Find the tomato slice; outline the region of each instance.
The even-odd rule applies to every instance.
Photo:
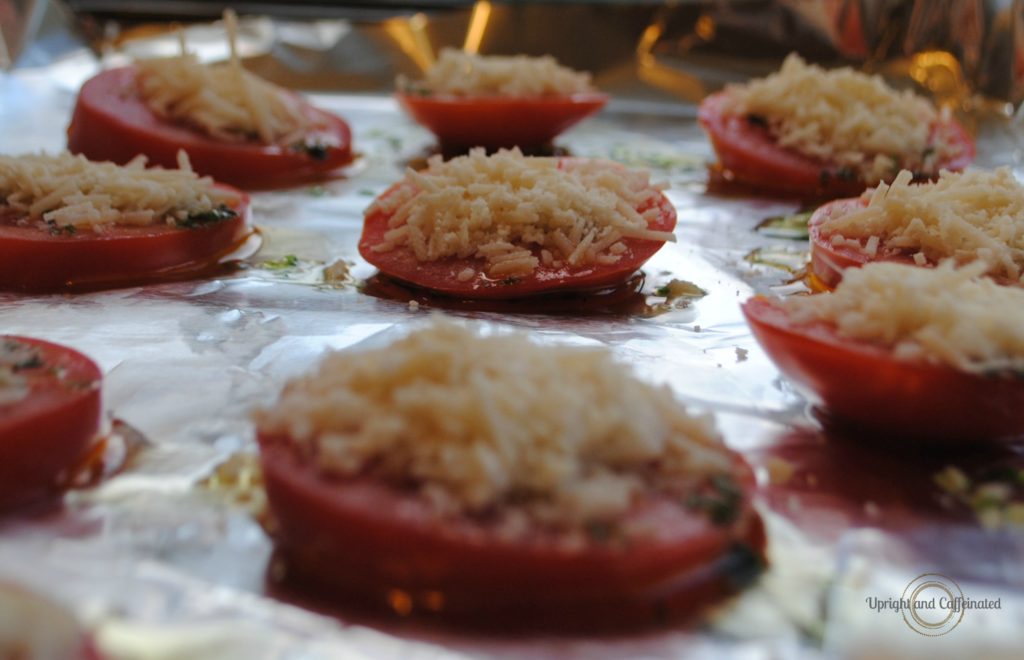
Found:
[[[437,293],[471,299],[501,299],[518,298],[558,291],[589,291],[623,283],[661,248],[663,243],[658,241],[637,239],[622,239],[627,249],[615,264],[590,264],[576,267],[565,265],[559,268],[540,266],[530,275],[501,279],[490,278],[483,271],[484,260],[476,258],[459,259],[455,258],[423,262],[419,261],[411,250],[401,247],[385,252],[375,252],[373,247],[383,242],[384,235],[388,230],[389,215],[379,211],[366,217],[358,249],[363,258],[388,276]],[[668,232],[673,231],[676,224],[676,211],[665,195],[660,194],[654,204],[658,209],[657,219],[650,223],[649,229]],[[476,275],[465,281],[459,281],[458,274],[467,268],[473,269]],[[392,194],[405,184],[399,183],[384,191],[382,198]],[[651,208],[646,206],[638,209],[641,213]],[[539,256],[539,248],[533,252]]]
[[[157,117],[137,93],[135,67],[123,67],[102,72],[84,83],[78,97],[68,132],[68,150],[96,161],[111,161],[122,165],[141,153],[147,156],[149,164],[172,168],[177,166],[177,153],[182,148],[188,153],[193,169],[216,180],[246,188],[274,187],[314,179],[351,162],[352,158],[350,127],[340,118],[303,102],[303,110],[310,118],[324,122],[329,128],[321,135],[336,145],[314,153],[288,146],[225,142]]]
[[[882,347],[838,337],[833,326],[825,323],[794,324],[776,301],[755,296],[743,305],[743,311],[757,340],[782,373],[812,394],[836,420],[848,426],[897,440],[919,441],[968,442],[994,440],[1024,435],[1024,379],[1007,375],[983,376],[962,371],[948,366],[898,359]]]
[[[71,234],[51,232],[0,206],[0,288],[27,291],[53,291],[71,288],[99,288],[120,286],[196,274],[216,263],[219,258],[231,252],[251,234],[249,197],[236,190],[242,199],[234,209],[236,216],[189,227],[176,227],[163,224],[144,226],[113,226],[102,232],[84,230]]]
[[[763,563],[764,529],[746,494],[753,485],[752,472],[737,458],[737,478],[744,492],[730,521],[720,524],[676,501],[652,499],[638,504],[629,516],[656,526],[656,535],[617,545],[592,539],[579,545],[562,545],[540,533],[512,539],[469,519],[458,521],[439,520],[419,498],[368,478],[338,479],[325,477],[298,456],[288,438],[260,436],[261,459],[268,498],[275,520],[276,544],[285,561],[288,580],[344,601],[368,603],[403,614],[413,613],[502,628],[635,626],[667,617],[687,616],[732,592],[758,572]]]
[[[59,478],[85,455],[98,434],[101,413],[100,370],[89,358],[69,348],[37,339],[14,336],[0,336],[0,356],[12,367],[16,377],[24,379],[27,393],[23,398],[0,404],[0,510],[8,510],[29,504],[55,492]]]
[[[719,92],[709,96],[701,103],[698,113],[699,122],[708,134],[722,167],[736,182],[750,186],[764,192],[807,199],[832,199],[857,195],[866,190],[867,184],[858,177],[841,176],[839,168],[779,146],[765,127],[754,125],[744,117],[729,114],[724,111],[728,92]],[[962,170],[975,159],[975,145],[967,130],[954,120],[950,119],[936,123],[932,130],[933,139],[940,135],[949,143],[959,148],[959,154],[936,166],[936,175],[940,169],[955,171]]]
[[[821,226],[826,219],[843,215],[866,205],[866,201],[859,198],[847,198],[833,201],[822,206],[813,213],[808,224],[811,243],[811,269],[818,280],[830,289],[835,288],[842,279],[842,272],[848,268],[858,268],[871,261],[891,261],[910,264],[914,263],[912,256],[899,254],[873,257],[862,251],[848,246],[834,246],[829,238],[822,233]]]
[[[609,97],[602,93],[593,93],[546,97],[511,97],[493,96],[471,97],[439,96],[396,93],[398,102],[412,118],[433,132],[445,150],[463,151],[480,146],[490,150],[517,147],[528,149],[546,145],[567,129],[603,108]]]

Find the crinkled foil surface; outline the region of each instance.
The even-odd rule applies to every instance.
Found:
[[[689,106],[619,102],[558,140],[575,155],[605,157],[652,170],[679,212],[678,243],[666,245],[645,267],[647,302],[629,313],[550,314],[448,310],[453,317],[528,330],[538,341],[606,346],[644,378],[669,384],[686,405],[713,411],[727,443],[747,457],[759,475],[758,505],[767,523],[771,566],[757,584],[689,628],[655,630],[622,637],[496,637],[341,612],[316,613],[267,594],[274,572],[271,543],[258,521],[261,504],[251,459],[255,450],[250,410],[273,399],[284,380],[309,368],[326,350],[380,344],[427,318],[434,307],[427,299],[414,311],[405,300],[370,296],[358,286],[375,272],[355,251],[364,207],[432,143],[430,135],[404,117],[388,94],[317,93],[313,101],[351,121],[360,157],[344,177],[317,185],[253,194],[254,217],[265,242],[247,268],[215,278],[76,295],[0,295],[0,330],[65,343],[93,357],[105,371],[104,407],[131,449],[125,467],[94,487],[70,492],[61,511],[0,521],[0,580],[25,584],[74,608],[110,658],[213,658],[714,657],[1019,657],[1024,640],[1024,534],[981,524],[973,508],[936,485],[936,475],[952,465],[973,479],[993,466],[1022,468],[1021,445],[964,451],[826,434],[806,399],[784,382],[753,340],[738,305],[754,293],[788,293],[801,287],[791,282],[806,258],[806,241],[774,237],[754,229],[765,218],[796,211],[794,203],[707,193],[705,164],[713,157]],[[44,66],[0,74],[0,150],[6,153],[60,150],[77,87],[101,65],[82,51]],[[955,631],[937,640],[912,632],[897,612],[872,610],[869,599],[899,598],[910,581],[927,571],[949,575],[970,598],[1000,598],[999,610],[969,611]],[[1014,166],[1017,133],[1008,121],[981,123],[979,164]],[[664,304],[653,292],[676,277],[709,291],[701,300]],[[341,259],[351,263],[351,280],[326,284],[322,267]]]

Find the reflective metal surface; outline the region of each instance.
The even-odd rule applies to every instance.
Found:
[[[605,345],[649,380],[668,383],[686,404],[712,410],[727,441],[757,468],[772,565],[757,585],[690,628],[654,630],[617,638],[498,638],[340,611],[314,613],[267,586],[273,575],[272,546],[261,525],[258,477],[252,470],[252,408],[272,399],[285,379],[310,367],[324,351],[382,342],[428,316],[432,306],[368,296],[355,285],[375,272],[355,252],[364,207],[430,145],[430,135],[404,118],[389,95],[333,92],[312,99],[351,121],[360,158],[344,177],[317,186],[254,194],[254,218],[266,237],[263,251],[243,270],[223,278],[76,295],[28,296],[0,293],[0,330],[66,343],[93,357],[105,371],[105,408],[145,437],[122,471],[96,487],[69,493],[62,511],[0,521],[0,577],[29,585],[74,607],[112,658],[701,657],[962,657],[1017,657],[1024,638],[1024,534],[1015,529],[988,529],[968,501],[951,496],[936,477],[952,465],[980,484],[994,467],[1024,468],[1020,444],[965,453],[826,432],[804,398],[784,382],[751,337],[737,306],[754,292],[797,291],[793,273],[806,257],[806,242],[765,236],[754,229],[764,218],[796,211],[794,203],[707,193],[705,163],[713,157],[693,118],[693,106],[623,100],[558,140],[575,155],[608,157],[653,171],[679,212],[678,243],[666,246],[645,267],[647,304],[659,305],[653,291],[673,278],[694,282],[710,294],[679,308],[590,315],[448,311],[458,317],[530,330],[539,341]],[[60,150],[76,89],[99,66],[85,51],[46,65],[0,75],[0,151]],[[908,629],[900,615],[871,609],[869,598],[898,598],[912,579],[930,570],[947,574],[972,598],[1000,597],[1001,610],[969,612],[955,631],[937,641]],[[244,47],[258,67],[288,60],[297,42],[311,46],[345,43],[348,25],[333,22],[305,31],[267,20],[248,23]],[[980,162],[1012,165],[1019,132],[1006,120],[981,123]],[[418,51],[415,22],[380,28],[411,62]],[[353,281],[323,282],[323,267],[339,259],[350,262]],[[640,56],[660,57],[672,25],[666,24]],[[203,52],[216,53],[219,36],[189,38]],[[126,44],[130,52],[149,52],[161,41]],[[387,57],[362,61],[374,71],[393,65]],[[718,17],[714,34],[726,33]]]

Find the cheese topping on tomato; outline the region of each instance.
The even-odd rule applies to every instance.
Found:
[[[589,73],[575,71],[559,64],[552,56],[532,57],[523,55],[509,56],[481,56],[450,48],[442,49],[439,59],[426,71],[424,80],[410,83],[399,77],[399,88],[409,92],[466,97],[483,96],[527,97],[550,96],[565,96],[595,91]]]
[[[841,337],[869,343],[892,349],[897,358],[943,363],[965,371],[984,374],[1003,371],[1024,372],[1024,288],[1001,286],[983,275],[986,266],[979,261],[959,268],[950,260],[933,269],[888,262],[869,263],[860,268],[848,269],[834,292],[786,299],[782,304],[796,323],[822,321],[833,324]]]
[[[0,156],[0,211],[5,207],[25,216],[24,222],[42,222],[43,228],[58,233],[70,233],[83,228],[99,231],[112,224],[141,226],[162,223],[187,226],[236,215],[230,208],[240,202],[237,192],[216,186],[210,177],[200,178],[192,171],[185,153],[179,152],[179,169],[145,168],[145,156],[138,156],[123,167],[109,162],[98,163],[65,152],[57,155]]]
[[[257,415],[261,436],[287,436],[325,475],[370,476],[402,488],[414,487],[443,513],[481,515],[509,506],[535,522],[571,525],[625,513],[635,496],[656,491],[683,503],[695,484],[714,475],[731,475],[732,460],[708,416],[689,413],[676,401],[668,387],[644,383],[602,349],[537,345],[521,334],[481,334],[454,323],[436,321],[389,346],[375,349],[334,353],[325,358],[316,372],[288,383],[276,406]]]
[[[630,170],[607,161],[524,157],[518,149],[487,156],[483,149],[473,149],[469,155],[443,162],[439,156],[432,158],[424,172],[409,171],[400,186],[371,205],[365,215],[380,213],[390,215],[384,241],[372,248],[376,253],[408,248],[420,262],[452,258],[477,258],[483,260],[486,275],[495,278],[529,275],[542,265],[549,268],[578,267],[594,264],[615,264],[628,249],[622,239],[675,240],[673,234],[647,228],[659,215],[660,188],[651,184],[647,172]],[[464,279],[473,278],[473,270]]]
[[[989,274],[1011,280],[1024,281],[1024,189],[1007,167],[993,171],[943,172],[935,183],[911,184],[912,173],[902,171],[890,185],[882,184],[862,196],[868,205],[848,212],[825,217],[819,230],[834,246],[855,248],[871,256],[913,255],[919,263],[936,263],[945,258],[953,258],[961,263],[980,259],[987,264]]]
[[[779,145],[828,164],[843,168],[872,185],[893,176],[902,168],[928,175],[936,173],[936,165],[955,155],[953,146],[932,137],[932,129],[941,116],[928,101],[908,91],[897,92],[884,83],[880,76],[863,74],[846,67],[829,71],[805,62],[797,54],[790,54],[779,71],[765,78],[727,87],[726,113],[764,124]]]
[[[237,53],[236,39],[237,21],[233,11],[227,10],[224,17],[230,48],[230,60],[226,63],[208,66],[201,63],[195,55],[188,54],[182,40],[180,56],[137,61],[139,93],[147,105],[160,117],[185,124],[223,141],[306,146],[310,132],[324,128],[303,111],[304,104],[299,97],[243,69]],[[316,138],[321,147],[328,136],[318,134]]]

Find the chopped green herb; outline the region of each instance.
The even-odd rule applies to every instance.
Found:
[[[701,298],[707,295],[707,291],[692,283],[684,280],[674,279],[664,285],[657,288],[654,293],[658,296],[673,300],[680,298]]]
[[[704,492],[691,494],[687,500],[686,504],[688,508],[704,511],[715,525],[726,525],[735,521],[739,514],[740,505],[742,501],[742,492],[730,476],[718,475],[711,479],[709,489]]]
[[[319,185],[313,185],[308,190],[309,195],[313,197],[320,197],[324,196],[326,192],[323,186]]]
[[[853,181],[857,179],[857,173],[851,168],[844,166],[835,172],[835,177],[842,181]]]
[[[763,116],[755,114],[748,114],[746,117],[747,121],[752,125],[757,126],[763,128],[768,128],[768,123],[767,119]]]
[[[772,267],[791,273],[796,273],[806,266],[809,255],[806,250],[794,251],[776,248],[756,248],[745,256],[744,260],[751,264]]]
[[[55,236],[64,235],[75,235],[77,232],[77,228],[73,225],[60,225],[54,220],[50,219],[45,221],[48,227],[50,234]]]
[[[1024,471],[1011,466],[998,466],[984,471],[973,479],[969,478],[962,470],[954,466],[948,466],[933,476],[933,481],[941,490],[948,501],[959,505],[972,512],[976,521],[986,530],[993,530],[1024,527]]]
[[[43,362],[40,356],[34,353],[32,356],[12,366],[14,371],[39,368],[44,366]]]
[[[612,540],[616,534],[616,527],[611,523],[603,521],[590,521],[585,524],[585,530],[589,538],[599,543],[606,543]]]
[[[792,214],[768,217],[756,225],[755,231],[769,237],[797,240],[807,240],[809,236],[808,224],[813,212],[800,212]]]
[[[283,270],[297,267],[299,263],[299,260],[297,256],[293,254],[289,254],[279,259],[263,262],[263,267],[272,270]]]
[[[329,154],[330,148],[329,146],[319,143],[303,143],[299,146],[299,150],[303,151],[312,159],[318,161],[326,160]]]
[[[725,577],[735,588],[740,589],[749,585],[762,573],[766,566],[764,559],[758,551],[745,543],[737,542],[732,545],[726,555],[722,572]]]
[[[191,214],[185,219],[177,222],[178,226],[192,228],[237,217],[237,212],[223,204],[208,211],[200,212]]]
[[[698,170],[703,168],[703,160],[695,155],[683,153],[667,153],[663,151],[644,150],[625,145],[615,145],[609,153],[609,157],[615,161],[630,166],[666,170]]]
[[[376,192],[371,189],[361,189],[358,191],[358,195],[371,197],[376,196]]]

